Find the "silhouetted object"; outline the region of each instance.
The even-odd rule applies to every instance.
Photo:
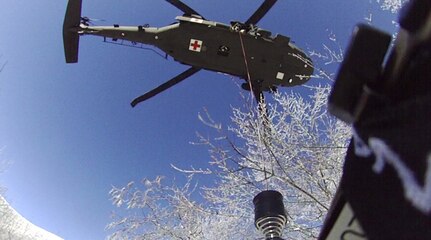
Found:
[[[255,208],[255,224],[256,228],[264,234],[267,240],[272,239],[281,239],[283,229],[286,224],[287,220],[287,216],[284,207],[283,200],[283,196],[277,191],[272,190],[268,190],[260,193],[254,197],[253,201]]]
[[[354,133],[348,150],[339,187],[332,203],[318,240],[347,239],[366,239],[371,240],[394,239],[431,239],[431,71],[431,0],[410,0],[400,13],[399,23],[401,27],[394,44],[386,57],[391,36],[365,25],[359,25],[356,29],[330,96],[329,103],[331,113],[347,123],[353,123]]]

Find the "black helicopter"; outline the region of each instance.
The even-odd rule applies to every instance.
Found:
[[[289,37],[281,35],[272,36],[270,32],[255,26],[272,7],[277,0],[265,0],[249,19],[243,23],[238,21],[232,21],[230,25],[207,20],[200,14],[179,0],[165,0],[185,13],[183,16],[176,17],[177,22],[167,26],[157,28],[146,25],[136,26],[90,26],[88,17],[81,17],[82,0],[69,0],[63,26],[63,37],[66,63],[74,63],[78,61],[79,35],[95,35],[110,38],[115,41],[119,39],[132,42],[152,45],[160,49],[176,61],[192,67],[154,89],[135,99],[131,102],[132,107],[139,103],[148,99],[184,80],[202,69],[230,74],[246,80],[242,87],[247,90],[252,90],[258,102],[262,100],[263,96],[262,92],[275,90],[279,86],[287,87],[304,84],[310,77],[313,72],[312,61],[305,53],[291,42]]]

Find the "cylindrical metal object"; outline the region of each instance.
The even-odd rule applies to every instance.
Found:
[[[255,227],[265,235],[266,239],[280,239],[283,229],[287,222],[287,216],[284,207],[282,194],[277,191],[272,190],[268,190],[260,193],[254,197],[253,201],[255,208]]]

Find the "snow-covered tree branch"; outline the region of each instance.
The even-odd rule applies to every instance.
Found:
[[[14,210],[0,194],[0,239],[5,240],[61,240],[61,238],[33,224],[27,220]]]
[[[383,10],[388,10],[394,13],[398,12],[403,5],[404,4],[409,1],[407,0],[376,0],[376,2],[380,5]]]
[[[306,88],[310,96],[301,96],[295,93],[274,93],[272,102],[260,107],[267,110],[267,115],[263,115],[257,108],[249,108],[248,103],[240,108],[233,108],[232,125],[226,129],[212,119],[208,112],[204,111],[199,118],[217,134],[211,140],[198,133],[197,144],[204,145],[208,148],[211,159],[207,167],[186,169],[174,168],[188,177],[187,183],[181,186],[168,184],[160,177],[153,180],[145,179],[139,184],[132,183],[122,188],[112,188],[111,194],[114,204],[127,209],[125,217],[115,216],[116,220],[107,227],[116,230],[110,239],[254,239],[261,235],[254,230],[252,198],[259,192],[266,189],[275,189],[284,194],[289,221],[284,237],[288,239],[306,239],[316,236],[337,187],[350,128],[331,117],[326,110],[326,101],[330,88],[328,84]],[[197,186],[193,180],[196,175],[213,178],[215,182],[212,186]]]
[[[0,239],[5,240],[61,240],[61,238],[33,224],[27,220],[23,217],[11,207],[4,197],[5,191],[6,191],[4,187],[0,187]],[[0,175],[7,168],[8,164],[7,160],[0,159]],[[0,155],[2,150],[0,149]]]

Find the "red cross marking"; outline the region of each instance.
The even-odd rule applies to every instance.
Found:
[[[194,48],[192,49],[195,50],[196,50],[201,47],[201,46],[197,40],[194,41],[194,42],[189,45]]]

